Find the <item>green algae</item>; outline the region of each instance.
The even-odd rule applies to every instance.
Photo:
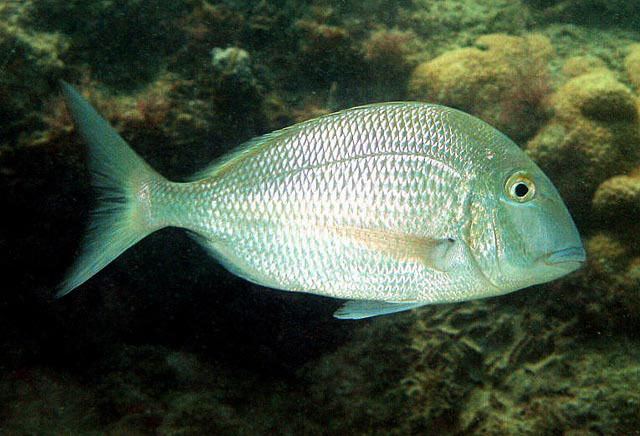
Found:
[[[417,100],[431,101],[460,109],[475,115],[488,122],[517,141],[525,140],[537,131],[546,117],[544,102],[551,90],[548,63],[553,54],[553,48],[548,39],[540,35],[529,35],[525,37],[516,37],[504,34],[490,34],[479,37],[474,46],[449,51],[427,62],[420,64],[412,73],[408,88],[410,98]]]
[[[72,59],[73,62],[81,62],[90,65],[96,78],[106,83],[124,88],[131,88],[154,77],[163,64],[163,58],[177,50],[184,39],[181,31],[172,24],[178,19],[184,16],[189,7],[189,2],[178,2],[127,0],[92,2],[81,0],[73,0],[62,2],[55,0],[44,0],[31,3],[25,18],[37,29],[42,29],[48,32],[59,32],[68,36],[71,42],[71,55],[81,52],[85,54],[80,58]]]

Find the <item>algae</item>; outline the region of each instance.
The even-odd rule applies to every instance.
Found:
[[[527,151],[543,168],[553,175],[555,184],[570,206],[574,208],[578,219],[587,219],[588,205],[599,184],[612,176],[630,171],[639,164],[640,130],[638,126],[637,98],[627,86],[617,80],[613,72],[605,69],[598,69],[568,80],[551,98],[554,112],[553,117],[527,145]],[[572,162],[571,166],[565,165],[568,160]]]
[[[409,84],[409,97],[418,100],[431,101],[460,109],[478,116],[517,140],[527,139],[538,129],[545,118],[544,100],[550,92],[548,62],[553,53],[553,49],[549,40],[542,35],[533,35],[525,37],[516,37],[503,34],[490,34],[478,38],[474,47],[452,50],[418,66],[413,72]]]

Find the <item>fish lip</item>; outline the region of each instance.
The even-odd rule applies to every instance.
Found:
[[[583,247],[579,246],[574,246],[555,251],[549,254],[544,257],[544,262],[548,265],[557,265],[561,264],[574,263],[581,264],[586,261],[586,253]]]

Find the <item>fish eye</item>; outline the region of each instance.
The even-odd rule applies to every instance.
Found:
[[[505,194],[511,199],[518,202],[526,202],[531,200],[535,194],[535,184],[527,172],[519,171],[510,176],[505,183]]]
[[[529,190],[528,185],[522,182],[520,182],[515,185],[514,186],[513,191],[515,195],[519,198],[522,198],[526,196]]]

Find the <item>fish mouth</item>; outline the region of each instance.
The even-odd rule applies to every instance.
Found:
[[[585,251],[583,247],[571,247],[555,251],[549,254],[544,257],[544,262],[548,265],[577,264],[583,264],[586,260],[586,255]]]

